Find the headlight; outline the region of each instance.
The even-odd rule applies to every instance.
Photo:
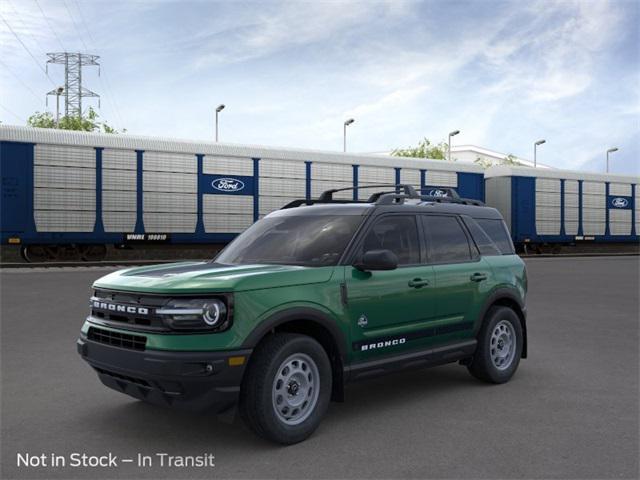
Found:
[[[156,310],[156,314],[162,317],[164,321],[171,329],[178,330],[210,330],[217,331],[225,329],[228,325],[228,313],[226,303],[219,299],[172,299],[162,308]]]

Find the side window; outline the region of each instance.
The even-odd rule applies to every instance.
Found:
[[[460,223],[456,217],[450,216],[422,215],[430,263],[454,263],[470,261],[472,257],[468,239]]]
[[[476,245],[483,256],[495,256],[502,255],[502,253],[492,240],[472,217],[463,217],[465,223],[471,234]]]
[[[408,265],[420,263],[420,245],[416,223],[415,216],[388,216],[382,218],[375,223],[364,239],[362,250],[363,253],[370,250],[385,249],[392,251],[397,255],[399,261],[399,265]]]
[[[475,219],[478,224],[486,233],[503,255],[515,254],[515,252],[512,241],[507,228],[503,220],[499,219]]]

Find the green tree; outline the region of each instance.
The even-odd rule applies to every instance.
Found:
[[[41,128],[56,128],[67,130],[85,131],[92,132],[119,133],[116,129],[110,126],[105,122],[99,120],[99,116],[97,112],[90,107],[86,116],[79,117],[73,116],[64,116],[60,118],[59,125],[56,127],[56,122],[52,112],[37,112],[28,118],[27,123],[29,126]],[[122,130],[126,133],[126,128]]]
[[[520,166],[524,165],[521,162],[517,161],[517,156],[516,158],[513,154],[509,154],[502,159],[496,162],[490,159],[488,159],[479,157],[475,158],[477,159],[473,162],[479,165],[483,168],[488,168],[495,165]]]
[[[391,155],[397,156],[419,158],[425,158],[443,160],[447,160],[448,154],[448,144],[443,141],[437,144],[432,144],[426,137],[423,140],[419,142],[417,147],[411,147],[404,149],[394,149],[391,153]]]

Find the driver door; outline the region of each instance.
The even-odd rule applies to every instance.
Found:
[[[426,265],[426,255],[415,215],[399,214],[389,214],[377,218],[367,231],[357,250],[356,258],[360,258],[365,251],[384,249],[392,251],[398,258],[398,267],[394,270],[364,272],[348,265],[345,270],[345,282],[348,296],[347,309],[350,323],[352,352],[355,361],[370,359],[405,351],[424,342],[426,338],[420,337],[420,332],[425,330],[435,315],[435,299],[433,293],[435,279],[433,267]]]

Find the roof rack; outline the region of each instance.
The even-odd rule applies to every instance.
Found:
[[[365,203],[379,205],[404,204],[406,200],[419,200],[420,202],[443,203],[453,203],[478,206],[484,206],[483,202],[473,199],[461,198],[453,188],[443,187],[436,187],[429,189],[430,195],[420,195],[413,186],[406,184],[377,184],[354,187],[348,187],[324,191],[317,199],[300,199],[294,200],[280,208],[285,209],[298,207],[302,205],[308,205],[328,203],[337,204],[342,204]],[[358,190],[368,188],[390,188],[395,189],[390,191],[381,191],[373,193],[366,201],[358,200],[334,199],[333,194],[343,191]]]

